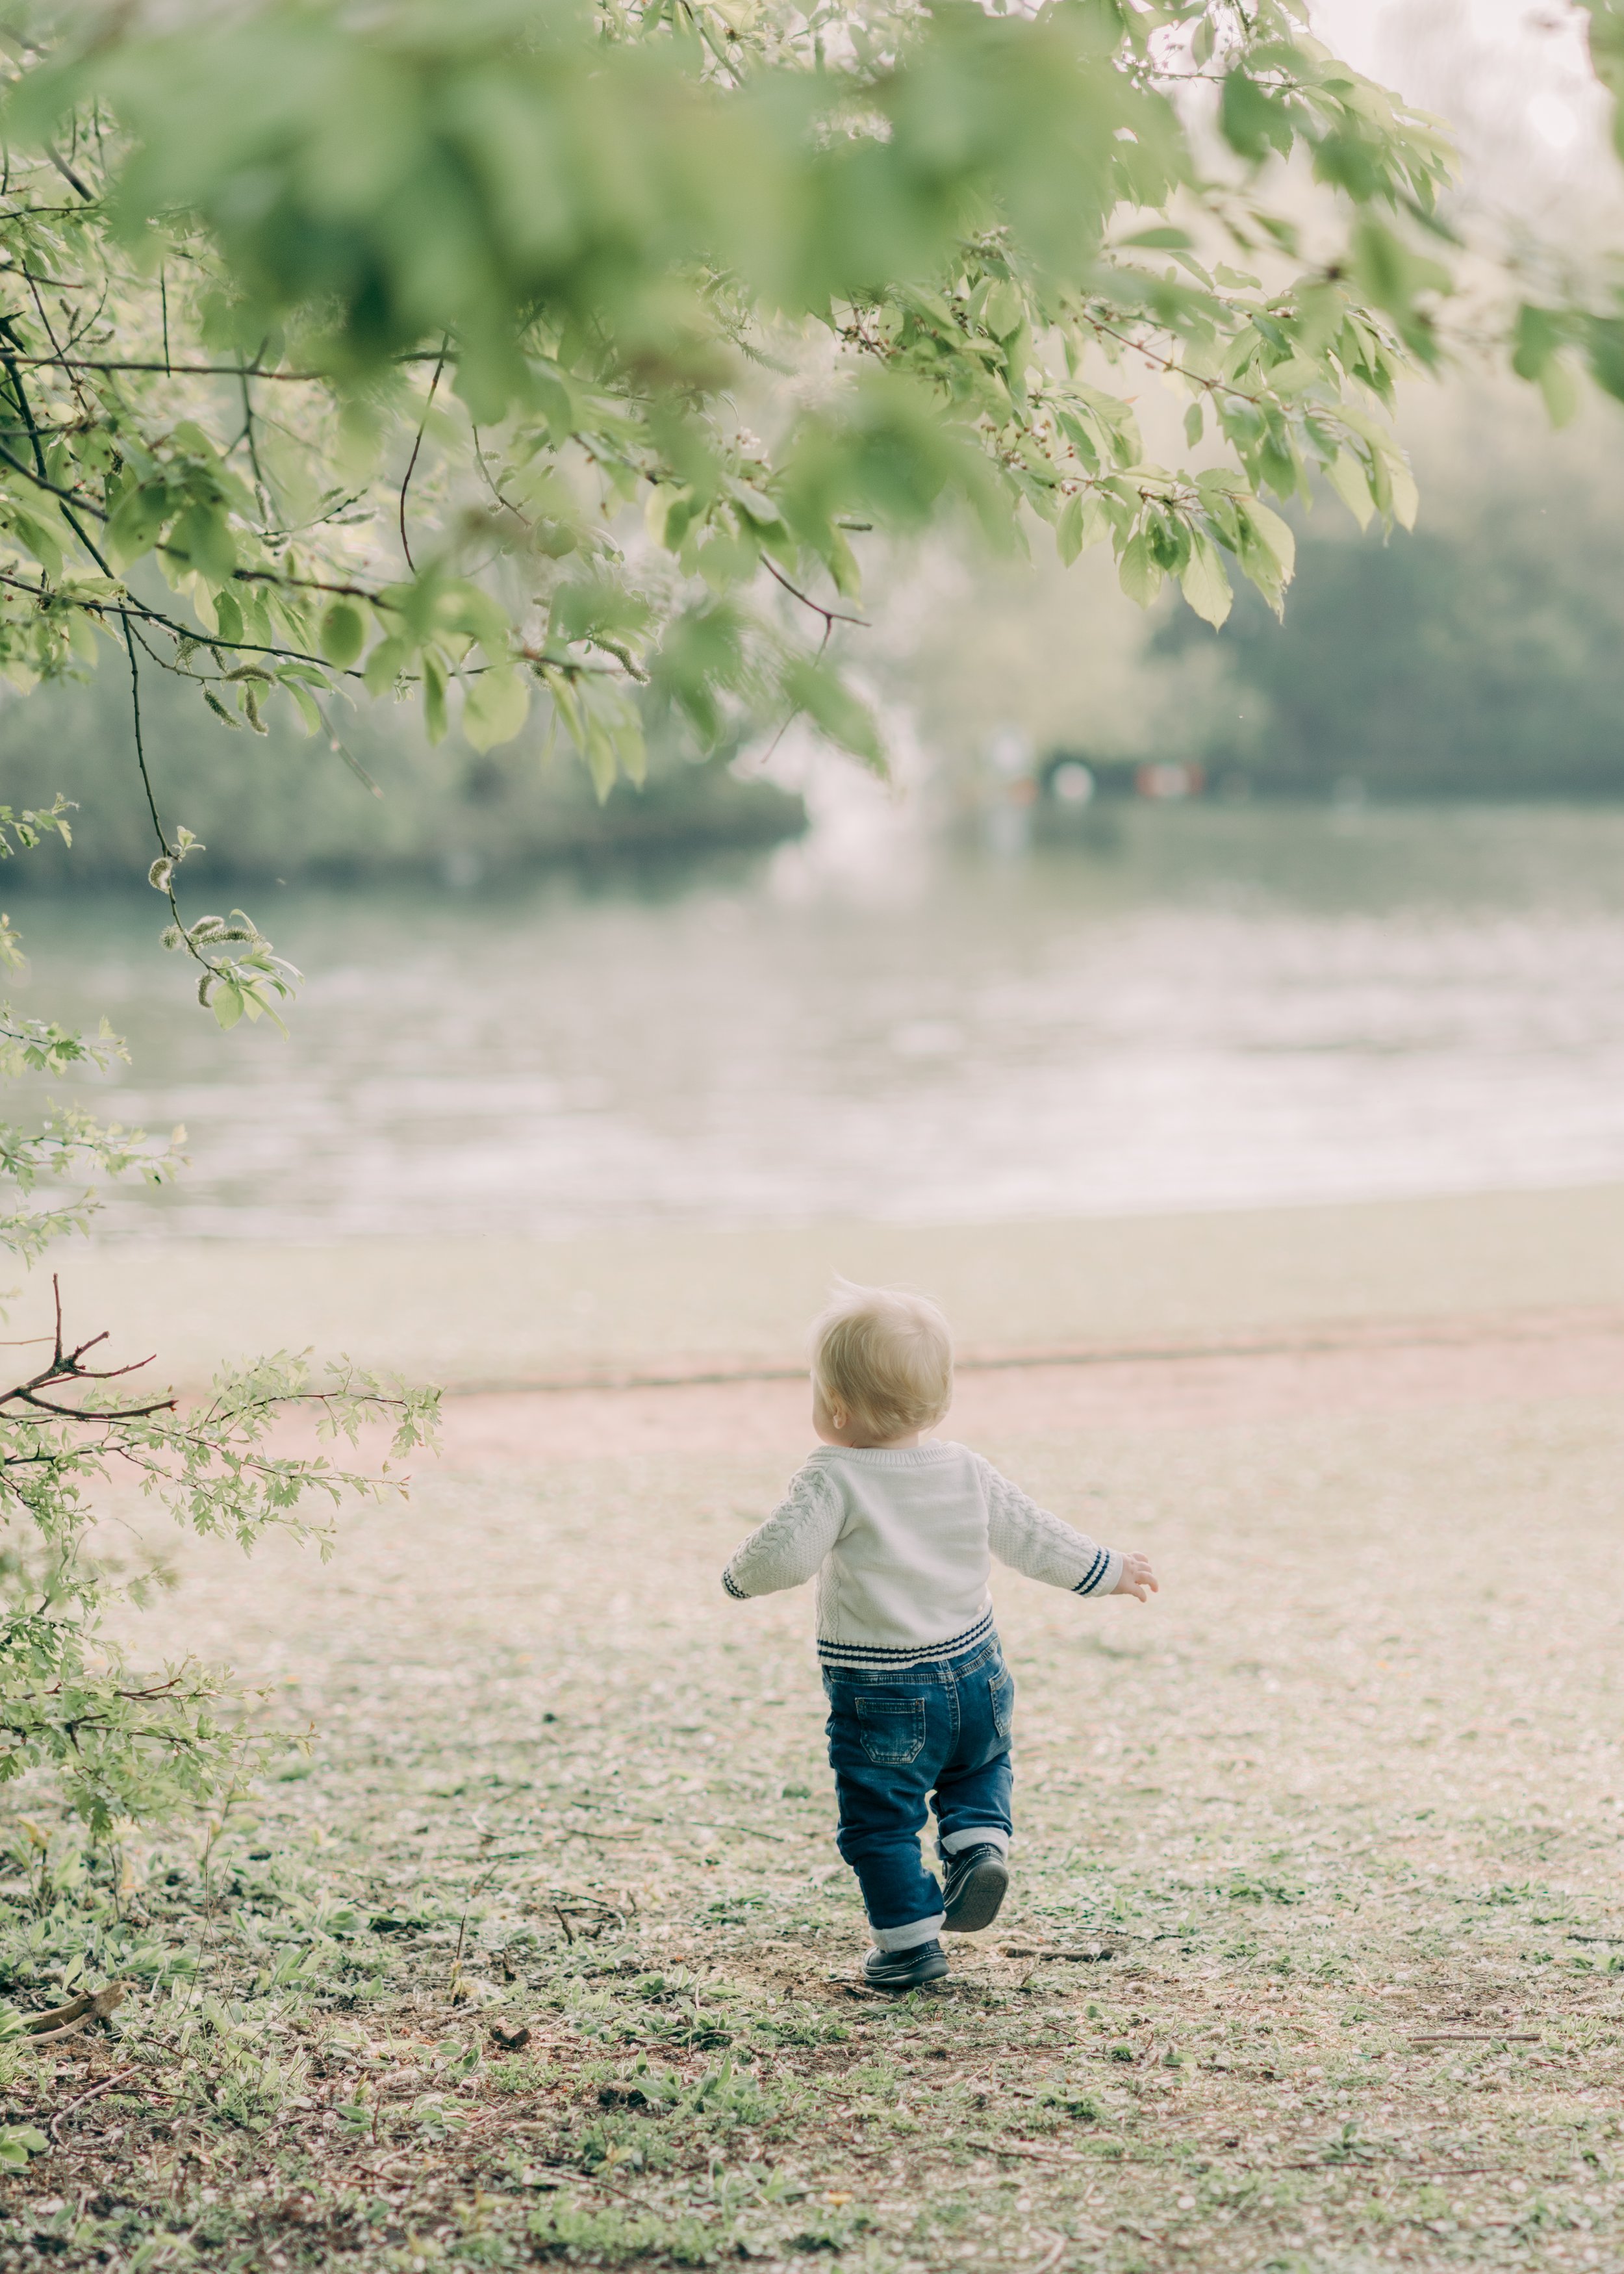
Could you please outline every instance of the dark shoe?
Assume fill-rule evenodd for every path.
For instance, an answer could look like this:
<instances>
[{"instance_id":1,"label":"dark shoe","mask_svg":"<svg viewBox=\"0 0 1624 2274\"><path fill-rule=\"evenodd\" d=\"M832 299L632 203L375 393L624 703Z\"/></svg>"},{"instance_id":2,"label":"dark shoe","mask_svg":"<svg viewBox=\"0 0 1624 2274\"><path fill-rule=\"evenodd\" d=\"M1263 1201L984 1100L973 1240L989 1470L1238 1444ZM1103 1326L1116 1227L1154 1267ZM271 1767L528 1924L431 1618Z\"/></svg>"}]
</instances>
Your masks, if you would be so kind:
<instances>
[{"instance_id":1,"label":"dark shoe","mask_svg":"<svg viewBox=\"0 0 1624 2274\"><path fill-rule=\"evenodd\" d=\"M967 1848L944 1858L944 1903L946 1931L960 1933L974 1932L988 1927L997 1916L1011 1878L1005 1858L996 1847L989 1843Z\"/></svg>"},{"instance_id":2,"label":"dark shoe","mask_svg":"<svg viewBox=\"0 0 1624 2274\"><path fill-rule=\"evenodd\" d=\"M900 1993L940 1979L947 1974L950 1967L938 1940L932 1940L894 1952L874 1950L866 1956L863 1971L865 1982L872 1988Z\"/></svg>"}]
</instances>

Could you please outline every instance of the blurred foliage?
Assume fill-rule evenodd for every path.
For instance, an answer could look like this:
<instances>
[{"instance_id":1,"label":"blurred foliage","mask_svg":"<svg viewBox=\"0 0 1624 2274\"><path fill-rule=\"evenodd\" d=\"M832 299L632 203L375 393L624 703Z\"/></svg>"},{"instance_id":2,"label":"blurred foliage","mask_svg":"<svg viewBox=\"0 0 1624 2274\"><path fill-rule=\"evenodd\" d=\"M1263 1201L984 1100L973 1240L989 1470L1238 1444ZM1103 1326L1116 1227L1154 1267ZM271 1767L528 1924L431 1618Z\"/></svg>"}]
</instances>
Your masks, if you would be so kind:
<instances>
[{"instance_id":1,"label":"blurred foliage","mask_svg":"<svg viewBox=\"0 0 1624 2274\"><path fill-rule=\"evenodd\" d=\"M1237 620L1204 756L1265 793L1313 794L1351 784L1384 797L1485 796L1610 798L1624 796L1624 607L1613 581L1583 574L1583 564L1473 546L1427 532L1386 553L1369 544L1312 540L1301 549L1301 590L1286 630L1249 608ZM1186 649L1180 628L1164 626L1155 645L1165 651Z\"/></svg>"},{"instance_id":2,"label":"blurred foliage","mask_svg":"<svg viewBox=\"0 0 1624 2274\"><path fill-rule=\"evenodd\" d=\"M1617 427L1595 425L1559 438L1529 433L1499 397L1466 395L1418 437L1430 508L1425 525L1384 546L1312 524L1299 531L1299 579L1284 626L1254 607L1239 607L1222 644L1192 639L1170 619L1157 623L1146 659L1152 674L1171 664L1182 678L1195 663L1213 674L1194 731L1199 749L1222 770L1233 764L1259 790L1318 795L1350 780L1381 796L1624 796L1624 596L1614 569L1624 473Z\"/></svg>"},{"instance_id":3,"label":"blurred foliage","mask_svg":"<svg viewBox=\"0 0 1624 2274\"><path fill-rule=\"evenodd\" d=\"M304 738L286 717L271 716L266 736L224 736L185 687L160 676L143 691L149 740L167 791L202 842L187 858L199 887L259 880L303 881L426 877L463 885L515 870L776 843L805 827L804 803L762 779L741 779L721 757L698 763L664 734L651 741L646 779L607 802L598 801L584 772L560 752L544 757L534 725L512 743L481 753L455 729L440 747L429 744L417 704L374 705L345 720L342 757L325 737ZM47 841L19 879L31 889L88 889L139 877L150 856L150 818L128 757L128 683L112 659L91 678L0 698L0 738L9 794L37 807L60 794L71 802L72 848Z\"/></svg>"},{"instance_id":4,"label":"blurred foliage","mask_svg":"<svg viewBox=\"0 0 1624 2274\"><path fill-rule=\"evenodd\" d=\"M1432 360L1455 248L1434 210L1450 159L1439 127L1343 66L1310 35L1304 0L1056 0L1032 13L842 0L804 13L779 1L390 1L368 11L264 0L244 10L32 18L6 100L10 200L0 220L0 665L19 686L81 667L112 635L133 677L177 671L218 717L255 732L278 704L325 738L338 694L417 690L431 739L460 724L477 749L512 742L538 701L604 791L646 765L645 720L673 720L703 749L795 713L871 764L884 764L876 720L840 673L832 635L856 614L861 540L959 521L1008 550L1046 523L1063 561L1109 544L1124 590L1146 604L1170 580L1210 622L1228 613L1233 568L1277 608L1292 569L1292 531L1273 506L1324 478L1360 519L1409 520L1414 485L1385 419L1400 372ZM155 870L203 997L227 1020L270 1009L292 982L247 921L205 937L174 897L186 841L147 767ZM1185 414L1172 451L1147 452L1134 405L1147 379L1167 384Z\"/></svg>"},{"instance_id":5,"label":"blurred foliage","mask_svg":"<svg viewBox=\"0 0 1624 2274\"><path fill-rule=\"evenodd\" d=\"M1101 764L1161 758L1199 762L1232 787L1318 798L1355 780L1377 796L1624 797L1624 598L1613 568L1624 498L1624 439L1610 404L1559 433L1551 430L1537 402L1479 380L1428 392L1404 408L1425 509L1416 531L1360 535L1335 516L1296 515L1298 575L1284 622L1247 596L1219 636L1166 606L1140 617L1084 565L1069 578L1038 562L1018 573L974 576L938 555L883 628L889 686L918 706L922 737L959 779L975 777L1001 732L1022 736L1036 757L1069 750Z\"/></svg>"}]
</instances>

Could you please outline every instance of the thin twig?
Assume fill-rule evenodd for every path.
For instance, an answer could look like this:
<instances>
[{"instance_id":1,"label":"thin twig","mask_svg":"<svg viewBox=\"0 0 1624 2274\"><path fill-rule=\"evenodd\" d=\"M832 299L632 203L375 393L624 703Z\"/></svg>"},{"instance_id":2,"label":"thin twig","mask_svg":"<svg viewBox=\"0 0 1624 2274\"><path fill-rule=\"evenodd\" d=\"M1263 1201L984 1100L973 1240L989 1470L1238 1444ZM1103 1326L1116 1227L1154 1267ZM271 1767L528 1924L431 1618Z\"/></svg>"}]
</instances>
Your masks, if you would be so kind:
<instances>
[{"instance_id":1,"label":"thin twig","mask_svg":"<svg viewBox=\"0 0 1624 2274\"><path fill-rule=\"evenodd\" d=\"M251 390L250 374L244 366L241 373L240 385L244 422L242 439L246 441L250 463L264 503L268 507L273 505L270 492L259 461L255 430L255 417Z\"/></svg>"},{"instance_id":2,"label":"thin twig","mask_svg":"<svg viewBox=\"0 0 1624 2274\"><path fill-rule=\"evenodd\" d=\"M213 634L206 635L134 599L120 601L99 597L86 598L71 592L59 591L49 595L51 605L73 606L88 614L154 624L194 649L205 647L314 664L326 672L336 669L326 659L296 648L261 642L229 639ZM38 586L20 576L0 570L0 584L18 590L36 602L41 598ZM237 576L246 582L265 572L238 571ZM353 667L345 667L342 675L358 678L364 674ZM8 360L0 350L0 363Z\"/></svg>"},{"instance_id":3,"label":"thin twig","mask_svg":"<svg viewBox=\"0 0 1624 2274\"><path fill-rule=\"evenodd\" d=\"M1102 2159L1081 2155L1071 2150L1018 2142L1003 2142L973 2135L966 2135L966 2144L998 2155L1023 2156L1041 2160L1056 2160L1080 2164L1097 2164Z\"/></svg>"},{"instance_id":4,"label":"thin twig","mask_svg":"<svg viewBox=\"0 0 1624 2274\"><path fill-rule=\"evenodd\" d=\"M62 487L42 475L29 469L1 446L0 460L38 488L61 500L76 504L104 521L109 517L104 508L81 491Z\"/></svg>"},{"instance_id":5,"label":"thin twig","mask_svg":"<svg viewBox=\"0 0 1624 2274\"><path fill-rule=\"evenodd\" d=\"M137 764L151 820L163 857L172 862L177 856L169 843L160 816L146 757L140 709L139 664L128 615L121 622L130 669L132 727ZM171 889L168 894L177 924L182 921Z\"/></svg>"},{"instance_id":6,"label":"thin twig","mask_svg":"<svg viewBox=\"0 0 1624 2274\"><path fill-rule=\"evenodd\" d=\"M58 2128L64 2119L94 2098L139 2074L138 2067L131 2067L115 2072L64 2106L52 2116L47 2127L49 2136L60 2145L60 2135Z\"/></svg>"},{"instance_id":7,"label":"thin twig","mask_svg":"<svg viewBox=\"0 0 1624 2274\"><path fill-rule=\"evenodd\" d=\"M30 366L87 372L156 373L169 376L216 376L238 380L246 369L247 376L300 383L326 383L331 375L319 371L279 370L258 365L177 365L169 360L79 358L58 354L45 356L25 354L18 359ZM405 361L424 359L406 357Z\"/></svg>"},{"instance_id":8,"label":"thin twig","mask_svg":"<svg viewBox=\"0 0 1624 2274\"><path fill-rule=\"evenodd\" d=\"M1408 2041L1411 2047L1420 2049L1440 2044L1474 2043L1537 2044L1542 2041L1538 2033L1522 2033L1484 2031L1449 2032L1439 2031L1411 2036Z\"/></svg>"},{"instance_id":9,"label":"thin twig","mask_svg":"<svg viewBox=\"0 0 1624 2274\"><path fill-rule=\"evenodd\" d=\"M88 204L95 202L94 192L81 180L49 142L43 145L46 156L56 169Z\"/></svg>"},{"instance_id":10,"label":"thin twig","mask_svg":"<svg viewBox=\"0 0 1624 2274\"><path fill-rule=\"evenodd\" d=\"M448 351L448 334L442 341L440 358L435 366L423 414L402 481L399 496L398 520L402 547L409 568L415 576L415 565L407 534L406 514L408 494L425 436L434 398Z\"/></svg>"},{"instance_id":11,"label":"thin twig","mask_svg":"<svg viewBox=\"0 0 1624 2274\"><path fill-rule=\"evenodd\" d=\"M856 615L829 608L803 592L789 580L769 557L762 555L763 564L777 582L797 600L824 619L826 629L837 621L867 629L872 628L869 621Z\"/></svg>"}]
</instances>

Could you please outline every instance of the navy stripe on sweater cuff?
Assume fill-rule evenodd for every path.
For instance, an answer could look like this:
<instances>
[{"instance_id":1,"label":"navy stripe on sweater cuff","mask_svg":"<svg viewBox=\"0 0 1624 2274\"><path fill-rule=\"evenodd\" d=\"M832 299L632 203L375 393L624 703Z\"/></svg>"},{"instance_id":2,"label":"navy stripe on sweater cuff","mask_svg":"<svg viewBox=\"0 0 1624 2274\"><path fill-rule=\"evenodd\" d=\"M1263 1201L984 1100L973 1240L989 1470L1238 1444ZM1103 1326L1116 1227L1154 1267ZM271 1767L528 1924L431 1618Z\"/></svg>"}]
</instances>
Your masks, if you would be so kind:
<instances>
[{"instance_id":1,"label":"navy stripe on sweater cuff","mask_svg":"<svg viewBox=\"0 0 1624 2274\"><path fill-rule=\"evenodd\" d=\"M1072 1591L1083 1595L1090 1594L1100 1584L1109 1570L1111 1560L1110 1550L1100 1547L1085 1577L1076 1585Z\"/></svg>"},{"instance_id":2,"label":"navy stripe on sweater cuff","mask_svg":"<svg viewBox=\"0 0 1624 2274\"><path fill-rule=\"evenodd\" d=\"M722 1577L722 1584L727 1594L736 1600L749 1600L745 1591L739 1586L733 1579L730 1570L725 1569Z\"/></svg>"}]
</instances>

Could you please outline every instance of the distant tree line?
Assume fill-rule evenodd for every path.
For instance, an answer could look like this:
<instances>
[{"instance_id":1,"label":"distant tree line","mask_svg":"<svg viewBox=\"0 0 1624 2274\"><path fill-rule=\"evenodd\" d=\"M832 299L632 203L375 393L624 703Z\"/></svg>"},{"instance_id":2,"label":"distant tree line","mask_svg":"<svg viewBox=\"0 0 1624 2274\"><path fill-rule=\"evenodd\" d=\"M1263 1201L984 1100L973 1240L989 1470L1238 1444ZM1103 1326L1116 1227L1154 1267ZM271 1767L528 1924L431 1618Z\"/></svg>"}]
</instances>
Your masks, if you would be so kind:
<instances>
[{"instance_id":1,"label":"distant tree line","mask_svg":"<svg viewBox=\"0 0 1624 2274\"><path fill-rule=\"evenodd\" d=\"M1218 646L1224 663L1201 730L1209 772L1265 794L1321 795L1354 782L1380 797L1624 798L1624 546L1617 498L1624 433L1615 430L1590 481L1537 487L1514 466L1488 467L1439 527L1362 538L1309 524L1298 531L1298 572L1284 623L1242 594ZM1153 667L1214 646L1212 635L1186 614L1158 624L1149 646Z\"/></svg>"}]
</instances>

